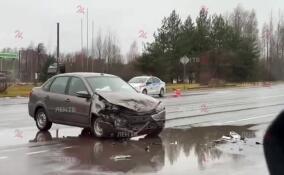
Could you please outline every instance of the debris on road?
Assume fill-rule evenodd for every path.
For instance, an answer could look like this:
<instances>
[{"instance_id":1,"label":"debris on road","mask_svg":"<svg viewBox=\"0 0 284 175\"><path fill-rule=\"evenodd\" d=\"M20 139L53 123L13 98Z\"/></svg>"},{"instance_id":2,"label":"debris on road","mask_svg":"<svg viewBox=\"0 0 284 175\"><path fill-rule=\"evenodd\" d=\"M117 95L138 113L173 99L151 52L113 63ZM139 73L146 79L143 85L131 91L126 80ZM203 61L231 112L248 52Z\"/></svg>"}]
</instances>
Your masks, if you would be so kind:
<instances>
[{"instance_id":1,"label":"debris on road","mask_svg":"<svg viewBox=\"0 0 284 175\"><path fill-rule=\"evenodd\" d=\"M111 159L115 161L128 160L130 160L131 156L132 155L116 155L118 156L113 156L109 159Z\"/></svg>"},{"instance_id":2,"label":"debris on road","mask_svg":"<svg viewBox=\"0 0 284 175\"><path fill-rule=\"evenodd\" d=\"M150 152L150 146L148 146L150 145L146 146L145 150L146 152Z\"/></svg>"},{"instance_id":3,"label":"debris on road","mask_svg":"<svg viewBox=\"0 0 284 175\"><path fill-rule=\"evenodd\" d=\"M130 140L135 141L140 141L138 140L142 139L146 137L146 133L145 135L137 136L130 138Z\"/></svg>"},{"instance_id":4,"label":"debris on road","mask_svg":"<svg viewBox=\"0 0 284 175\"><path fill-rule=\"evenodd\" d=\"M222 136L220 139L213 141L216 143L221 143L230 142L235 143L241 140L244 141L245 141L245 138L241 138L241 136L237 133L235 131L231 131L230 130L229 135Z\"/></svg>"},{"instance_id":5,"label":"debris on road","mask_svg":"<svg viewBox=\"0 0 284 175\"><path fill-rule=\"evenodd\" d=\"M231 130L230 135L233 139L240 140L241 138L241 136L235 132L233 130L232 132Z\"/></svg>"},{"instance_id":6,"label":"debris on road","mask_svg":"<svg viewBox=\"0 0 284 175\"><path fill-rule=\"evenodd\" d=\"M257 146L258 145L262 144L260 142L256 142Z\"/></svg>"},{"instance_id":7,"label":"debris on road","mask_svg":"<svg viewBox=\"0 0 284 175\"><path fill-rule=\"evenodd\" d=\"M175 142L169 143L172 145L177 145L178 144L176 140Z\"/></svg>"}]
</instances>

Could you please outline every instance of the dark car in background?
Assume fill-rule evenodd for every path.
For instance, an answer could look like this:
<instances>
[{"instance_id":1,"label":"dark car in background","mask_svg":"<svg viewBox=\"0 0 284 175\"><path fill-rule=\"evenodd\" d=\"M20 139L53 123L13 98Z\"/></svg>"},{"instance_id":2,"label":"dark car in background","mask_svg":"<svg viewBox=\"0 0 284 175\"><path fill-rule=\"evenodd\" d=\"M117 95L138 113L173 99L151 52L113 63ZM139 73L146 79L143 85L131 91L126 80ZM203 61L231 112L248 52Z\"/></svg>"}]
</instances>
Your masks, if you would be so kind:
<instances>
[{"instance_id":1,"label":"dark car in background","mask_svg":"<svg viewBox=\"0 0 284 175\"><path fill-rule=\"evenodd\" d=\"M89 130L97 137L131 137L145 134L154 136L159 134L164 128L166 114L164 105L158 100L152 97L139 93L127 83L117 76L100 73L69 73L57 75L51 78L40 87L33 88L29 100L29 115L33 117L39 130L44 131L49 130L53 123L63 124L85 128Z\"/></svg>"}]
</instances>

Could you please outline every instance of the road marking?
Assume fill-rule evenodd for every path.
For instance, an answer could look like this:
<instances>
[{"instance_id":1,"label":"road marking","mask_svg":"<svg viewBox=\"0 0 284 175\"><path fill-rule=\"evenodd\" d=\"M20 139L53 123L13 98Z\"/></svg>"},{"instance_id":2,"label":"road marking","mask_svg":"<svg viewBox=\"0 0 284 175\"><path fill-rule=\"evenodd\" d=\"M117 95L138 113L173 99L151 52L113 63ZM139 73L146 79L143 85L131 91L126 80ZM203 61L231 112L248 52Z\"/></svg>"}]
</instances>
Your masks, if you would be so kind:
<instances>
[{"instance_id":1,"label":"road marking","mask_svg":"<svg viewBox=\"0 0 284 175\"><path fill-rule=\"evenodd\" d=\"M9 158L6 156L1 156L0 159L1 160Z\"/></svg>"},{"instance_id":2,"label":"road marking","mask_svg":"<svg viewBox=\"0 0 284 175\"><path fill-rule=\"evenodd\" d=\"M73 146L68 146L70 147L64 147L63 150L73 148Z\"/></svg>"},{"instance_id":3,"label":"road marking","mask_svg":"<svg viewBox=\"0 0 284 175\"><path fill-rule=\"evenodd\" d=\"M48 150L41 150L43 151L31 152L25 154L27 155L31 155L43 153L48 152Z\"/></svg>"},{"instance_id":4,"label":"road marking","mask_svg":"<svg viewBox=\"0 0 284 175\"><path fill-rule=\"evenodd\" d=\"M264 118L275 116L278 114L268 114L266 115L259 116L255 117L252 117L244 119L234 120L221 123L214 124L217 125L222 125L232 123L243 121L251 120L255 119Z\"/></svg>"},{"instance_id":5,"label":"road marking","mask_svg":"<svg viewBox=\"0 0 284 175\"><path fill-rule=\"evenodd\" d=\"M10 149L0 150L0 153L5 152L11 152L21 150L27 149L25 148L17 148L15 149Z\"/></svg>"}]
</instances>

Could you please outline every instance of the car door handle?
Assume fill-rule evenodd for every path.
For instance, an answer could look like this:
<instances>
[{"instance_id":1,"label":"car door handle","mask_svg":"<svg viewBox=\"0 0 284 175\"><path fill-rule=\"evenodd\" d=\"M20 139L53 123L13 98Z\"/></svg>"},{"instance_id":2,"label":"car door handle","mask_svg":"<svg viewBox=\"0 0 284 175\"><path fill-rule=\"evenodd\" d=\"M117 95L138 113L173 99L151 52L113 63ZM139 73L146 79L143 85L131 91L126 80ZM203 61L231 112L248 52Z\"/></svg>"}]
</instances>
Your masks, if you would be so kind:
<instances>
[{"instance_id":1,"label":"car door handle","mask_svg":"<svg viewBox=\"0 0 284 175\"><path fill-rule=\"evenodd\" d=\"M65 102L70 102L70 99L65 99Z\"/></svg>"}]
</instances>

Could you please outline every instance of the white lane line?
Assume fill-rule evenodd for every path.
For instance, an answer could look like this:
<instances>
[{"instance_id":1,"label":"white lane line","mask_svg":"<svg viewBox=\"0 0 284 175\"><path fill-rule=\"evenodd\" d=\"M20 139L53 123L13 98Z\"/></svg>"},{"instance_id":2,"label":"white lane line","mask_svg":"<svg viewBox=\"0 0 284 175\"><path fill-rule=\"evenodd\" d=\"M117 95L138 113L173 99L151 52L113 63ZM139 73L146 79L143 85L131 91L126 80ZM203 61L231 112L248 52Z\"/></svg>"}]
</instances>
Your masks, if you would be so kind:
<instances>
[{"instance_id":1,"label":"white lane line","mask_svg":"<svg viewBox=\"0 0 284 175\"><path fill-rule=\"evenodd\" d=\"M63 150L73 148L73 146L68 146L70 147L64 147Z\"/></svg>"},{"instance_id":2,"label":"white lane line","mask_svg":"<svg viewBox=\"0 0 284 175\"><path fill-rule=\"evenodd\" d=\"M43 153L48 152L48 150L41 150L43 151L31 152L25 154L27 155L31 155Z\"/></svg>"},{"instance_id":3,"label":"white lane line","mask_svg":"<svg viewBox=\"0 0 284 175\"><path fill-rule=\"evenodd\" d=\"M27 149L25 148L17 148L15 149L10 149L0 150L0 153L6 152L10 152L22 150Z\"/></svg>"},{"instance_id":4,"label":"white lane line","mask_svg":"<svg viewBox=\"0 0 284 175\"><path fill-rule=\"evenodd\" d=\"M6 156L1 156L0 159L1 160L9 158Z\"/></svg>"},{"instance_id":5,"label":"white lane line","mask_svg":"<svg viewBox=\"0 0 284 175\"><path fill-rule=\"evenodd\" d=\"M278 114L266 114L268 115L263 115L255 117L253 117L242 119L229 121L221 123L214 124L217 125L222 125L232 123L243 121L251 120L256 119L264 118L276 116Z\"/></svg>"}]
</instances>

